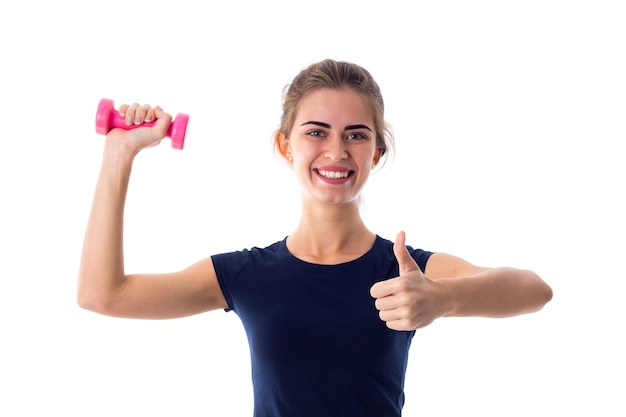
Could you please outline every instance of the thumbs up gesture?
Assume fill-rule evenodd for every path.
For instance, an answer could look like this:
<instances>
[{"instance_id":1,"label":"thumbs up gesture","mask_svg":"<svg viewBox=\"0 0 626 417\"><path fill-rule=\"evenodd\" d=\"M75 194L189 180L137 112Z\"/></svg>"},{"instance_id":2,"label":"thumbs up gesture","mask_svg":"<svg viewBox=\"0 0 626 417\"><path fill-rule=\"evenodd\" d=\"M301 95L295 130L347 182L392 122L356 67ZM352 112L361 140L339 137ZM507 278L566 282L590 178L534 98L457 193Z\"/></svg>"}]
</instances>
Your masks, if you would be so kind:
<instances>
[{"instance_id":1,"label":"thumbs up gesture","mask_svg":"<svg viewBox=\"0 0 626 417\"><path fill-rule=\"evenodd\" d=\"M394 253L399 265L399 276L374 284L370 290L371 296L376 299L375 305L379 312L379 316L390 329L402 331L414 330L428 325L441 315L443 311L439 286L436 282L426 278L415 261L408 252L405 242L405 233L401 232L397 235L394 245Z\"/></svg>"}]
</instances>

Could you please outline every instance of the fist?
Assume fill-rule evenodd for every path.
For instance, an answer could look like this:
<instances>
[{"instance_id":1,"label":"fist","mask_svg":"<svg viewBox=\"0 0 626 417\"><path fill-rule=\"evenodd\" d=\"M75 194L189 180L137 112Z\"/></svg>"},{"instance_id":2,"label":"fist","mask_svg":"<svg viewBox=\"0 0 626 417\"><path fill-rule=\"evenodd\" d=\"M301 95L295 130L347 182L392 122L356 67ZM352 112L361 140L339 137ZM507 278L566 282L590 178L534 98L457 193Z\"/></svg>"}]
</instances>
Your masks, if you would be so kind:
<instances>
[{"instance_id":1,"label":"fist","mask_svg":"<svg viewBox=\"0 0 626 417\"><path fill-rule=\"evenodd\" d=\"M158 145L162 139L166 136L172 117L158 106L154 107L147 105L140 105L135 103L130 105L126 104L122 104L119 108L119 115L125 119L126 125L131 125L141 127L145 123L156 122L153 124L147 125L142 129L131 129L127 130L121 129L113 129L108 133L107 138L111 138L113 141L129 143L137 151L149 147Z\"/></svg>"},{"instance_id":2,"label":"fist","mask_svg":"<svg viewBox=\"0 0 626 417\"><path fill-rule=\"evenodd\" d=\"M378 282L371 287L370 294L375 299L375 306L379 311L379 316L390 329L401 331L409 331L427 326L440 316L441 306L439 299L438 287L435 281L429 280L422 272L419 267L406 248L404 231L397 235L394 245L394 253L399 265L399 276Z\"/></svg>"}]
</instances>

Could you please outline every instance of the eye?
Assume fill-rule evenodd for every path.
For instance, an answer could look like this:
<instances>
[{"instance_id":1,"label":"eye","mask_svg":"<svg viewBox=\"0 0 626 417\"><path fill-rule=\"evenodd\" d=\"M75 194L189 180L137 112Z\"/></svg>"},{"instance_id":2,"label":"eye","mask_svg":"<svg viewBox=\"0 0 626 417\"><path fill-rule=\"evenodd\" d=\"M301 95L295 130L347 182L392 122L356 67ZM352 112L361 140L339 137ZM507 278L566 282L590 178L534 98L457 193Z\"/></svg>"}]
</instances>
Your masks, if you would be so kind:
<instances>
[{"instance_id":1,"label":"eye","mask_svg":"<svg viewBox=\"0 0 626 417\"><path fill-rule=\"evenodd\" d=\"M356 132L355 132L347 135L347 139L350 140L354 140L358 141L360 140L364 140L368 139L368 136L362 133Z\"/></svg>"},{"instance_id":2,"label":"eye","mask_svg":"<svg viewBox=\"0 0 626 417\"><path fill-rule=\"evenodd\" d=\"M319 130L310 130L306 132L307 137L308 136L315 137L324 137L325 135L323 131Z\"/></svg>"}]
</instances>

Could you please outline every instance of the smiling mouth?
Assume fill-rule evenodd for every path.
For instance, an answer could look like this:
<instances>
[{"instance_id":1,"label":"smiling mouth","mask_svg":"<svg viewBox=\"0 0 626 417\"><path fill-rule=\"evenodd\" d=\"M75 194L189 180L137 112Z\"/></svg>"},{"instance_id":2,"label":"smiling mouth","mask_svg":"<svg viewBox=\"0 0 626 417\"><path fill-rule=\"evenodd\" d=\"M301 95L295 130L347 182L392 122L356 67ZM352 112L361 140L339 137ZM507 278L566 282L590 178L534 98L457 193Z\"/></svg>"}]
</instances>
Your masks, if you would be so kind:
<instances>
[{"instance_id":1,"label":"smiling mouth","mask_svg":"<svg viewBox=\"0 0 626 417\"><path fill-rule=\"evenodd\" d=\"M353 171L333 171L316 169L317 173L321 176L330 179L341 179L346 178L351 175Z\"/></svg>"}]
</instances>

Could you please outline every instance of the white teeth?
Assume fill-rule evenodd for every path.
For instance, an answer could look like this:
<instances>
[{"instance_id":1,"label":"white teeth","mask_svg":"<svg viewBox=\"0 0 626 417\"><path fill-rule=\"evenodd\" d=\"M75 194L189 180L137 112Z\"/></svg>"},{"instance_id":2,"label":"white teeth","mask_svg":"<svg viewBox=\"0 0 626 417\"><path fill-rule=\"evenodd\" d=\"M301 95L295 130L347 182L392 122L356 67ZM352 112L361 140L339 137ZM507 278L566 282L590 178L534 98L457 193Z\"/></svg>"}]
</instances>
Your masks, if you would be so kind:
<instances>
[{"instance_id":1,"label":"white teeth","mask_svg":"<svg viewBox=\"0 0 626 417\"><path fill-rule=\"evenodd\" d=\"M328 171L318 170L319 174L327 178L333 179L346 178L349 174L349 172L345 171L340 171L342 172L336 171Z\"/></svg>"}]
</instances>

